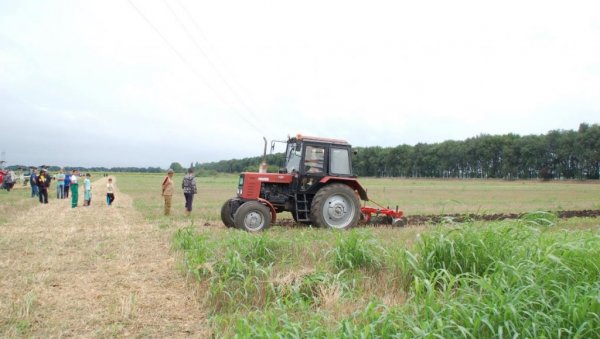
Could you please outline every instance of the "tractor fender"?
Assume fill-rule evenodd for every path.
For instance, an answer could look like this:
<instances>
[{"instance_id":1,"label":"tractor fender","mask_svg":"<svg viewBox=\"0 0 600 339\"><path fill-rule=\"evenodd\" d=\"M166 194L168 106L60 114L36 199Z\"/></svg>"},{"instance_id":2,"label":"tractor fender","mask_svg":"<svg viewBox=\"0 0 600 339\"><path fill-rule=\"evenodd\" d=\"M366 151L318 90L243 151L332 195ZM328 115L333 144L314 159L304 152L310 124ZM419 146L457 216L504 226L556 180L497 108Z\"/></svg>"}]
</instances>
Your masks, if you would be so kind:
<instances>
[{"instance_id":1,"label":"tractor fender","mask_svg":"<svg viewBox=\"0 0 600 339\"><path fill-rule=\"evenodd\" d=\"M271 222L273 225L276 221L276 217L277 213L275 208L269 201L262 198L258 198L257 200L267 206L270 210L272 219L271 218Z\"/></svg>"},{"instance_id":2,"label":"tractor fender","mask_svg":"<svg viewBox=\"0 0 600 339\"><path fill-rule=\"evenodd\" d=\"M356 178L349 178L339 177L325 176L319 181L321 184L340 183L350 186L354 190L358 192L358 194L363 201L369 201L369 199L366 191L358 181Z\"/></svg>"}]
</instances>

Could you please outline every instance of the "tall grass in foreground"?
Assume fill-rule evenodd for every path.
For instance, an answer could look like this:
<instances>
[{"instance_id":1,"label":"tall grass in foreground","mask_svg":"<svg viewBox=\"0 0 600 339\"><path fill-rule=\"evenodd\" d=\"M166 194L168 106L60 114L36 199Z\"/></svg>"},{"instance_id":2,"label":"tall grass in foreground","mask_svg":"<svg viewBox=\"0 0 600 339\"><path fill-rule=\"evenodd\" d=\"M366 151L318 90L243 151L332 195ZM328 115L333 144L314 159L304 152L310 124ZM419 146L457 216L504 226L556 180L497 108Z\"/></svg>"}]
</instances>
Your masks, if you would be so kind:
<instances>
[{"instance_id":1,"label":"tall grass in foreground","mask_svg":"<svg viewBox=\"0 0 600 339\"><path fill-rule=\"evenodd\" d=\"M600 236L597 231L555 231L539 220L548 216L529 216L520 221L439 228L422 235L413 248L407 250L399 243L383 246L374 229L363 229L344 232L305 229L280 231L277 227L258 235L233 231L223 240L190 228L179 230L174 239L175 247L181 250L188 270L206 287L206 306L210 309L215 332L220 336L259 337L473 337L597 337L600 330Z\"/></svg>"}]
</instances>

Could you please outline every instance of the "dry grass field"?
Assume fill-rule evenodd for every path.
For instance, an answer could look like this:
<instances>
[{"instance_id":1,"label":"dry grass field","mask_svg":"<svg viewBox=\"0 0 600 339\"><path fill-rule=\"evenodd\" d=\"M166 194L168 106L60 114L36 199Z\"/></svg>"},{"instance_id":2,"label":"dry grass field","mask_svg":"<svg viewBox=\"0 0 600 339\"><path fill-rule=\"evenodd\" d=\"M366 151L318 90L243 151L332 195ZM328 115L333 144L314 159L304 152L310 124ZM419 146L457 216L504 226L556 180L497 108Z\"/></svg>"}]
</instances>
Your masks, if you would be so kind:
<instances>
[{"instance_id":1,"label":"dry grass field","mask_svg":"<svg viewBox=\"0 0 600 339\"><path fill-rule=\"evenodd\" d=\"M118 190L120 180L116 178L117 199L111 208L104 203L106 179L94 181L92 207L86 207L70 208L70 201L51 198L49 204L42 205L28 197L29 192L22 189L10 193L15 200L13 204L2 204L3 221L0 229L0 337L121 337L125 336L162 337L204 336L206 328L204 315L195 296L194 286L190 287L176 268L175 256L170 251L170 234L147 223L144 217L134 209L132 199Z\"/></svg>"},{"instance_id":2,"label":"dry grass field","mask_svg":"<svg viewBox=\"0 0 600 339\"><path fill-rule=\"evenodd\" d=\"M215 318L214 309L207 310L206 284L199 283L190 276L182 263L182 254L172 248L174 232L191 227L206 235L215 243L233 241L241 232L224 228L219 219L220 205L236 191L237 176L198 177L199 189L191 218L183 216L183 194L175 194L173 204L173 217L162 217L162 200L160 194L161 175L117 174L115 178L117 191L115 204L109 208L104 202L106 178L94 181L94 197L91 207L71 209L69 200L58 200L51 196L50 204L41 205L29 196L29 189L19 188L12 192L0 191L0 332L1 337L206 337L221 333L224 328L233 328L235 324L228 316ZM600 184L595 182L528 182L384 179L361 179L372 199L384 205L401 208L408 214L521 212L540 210L559 210L600 209ZM317 266L323 265L322 259L314 257L325 238L335 241L336 235L306 228L275 228L269 231L277 238L299 238L309 244L314 238L315 248L299 249L300 255L313 256L312 262ZM400 243L409 248L418 236L428 231L426 226L399 229L383 228L368 231L383 245ZM397 304L405 298L405 293L376 292L376 285L385 284L386 275L365 284L362 289L373 291L373 295L365 295L362 303L374 296ZM576 218L559 222L560 228L598 229L598 219ZM330 305L330 312L340 311L339 306ZM354 310L347 307L342 313L349 316ZM181 176L176 176L175 183L181 182ZM284 213L281 218L291 218Z\"/></svg>"}]
</instances>

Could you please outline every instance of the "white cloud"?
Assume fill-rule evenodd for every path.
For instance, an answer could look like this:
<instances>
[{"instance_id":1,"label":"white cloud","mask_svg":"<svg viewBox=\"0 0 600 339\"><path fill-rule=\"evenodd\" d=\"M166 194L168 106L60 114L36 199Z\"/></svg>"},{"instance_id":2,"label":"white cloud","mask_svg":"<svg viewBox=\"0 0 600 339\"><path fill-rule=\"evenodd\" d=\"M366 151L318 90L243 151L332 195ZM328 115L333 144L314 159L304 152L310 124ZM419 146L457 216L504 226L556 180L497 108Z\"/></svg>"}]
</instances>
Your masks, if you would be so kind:
<instances>
[{"instance_id":1,"label":"white cloud","mask_svg":"<svg viewBox=\"0 0 600 339\"><path fill-rule=\"evenodd\" d=\"M35 121L29 131L60 145L73 138L86 142L87 150L71 159L59 151L46 160L97 165L167 166L171 161L209 161L261 154L263 135L270 139L282 139L289 134L301 133L348 139L354 146L389 146L467 138L482 133L540 134L558 128L572 129L582 122L597 123L600 104L600 6L596 1L559 2L547 1L490 3L477 1L456 2L338 1L293 3L277 1L224 1L202 2L181 0L151 1L131 0L174 50L158 35L127 1L95 1L78 2L58 1L25 1L0 3L0 100L3 115L26 115ZM10 161L35 164L40 156L34 146L5 147L16 134L2 133L0 140ZM77 129L60 126L69 137L56 139L56 130L43 128L46 119L53 124L77 124Z\"/></svg>"}]
</instances>

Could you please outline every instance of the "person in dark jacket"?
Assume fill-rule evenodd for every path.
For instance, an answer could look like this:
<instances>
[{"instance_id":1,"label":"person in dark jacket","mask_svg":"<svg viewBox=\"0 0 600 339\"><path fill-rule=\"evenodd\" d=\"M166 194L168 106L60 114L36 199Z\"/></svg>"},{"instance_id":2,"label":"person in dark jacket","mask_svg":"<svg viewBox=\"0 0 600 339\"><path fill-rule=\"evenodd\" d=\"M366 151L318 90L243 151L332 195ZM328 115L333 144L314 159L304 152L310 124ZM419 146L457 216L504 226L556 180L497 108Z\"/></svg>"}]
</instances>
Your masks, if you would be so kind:
<instances>
[{"instance_id":1,"label":"person in dark jacket","mask_svg":"<svg viewBox=\"0 0 600 339\"><path fill-rule=\"evenodd\" d=\"M69 194L71 182L71 175L70 173L66 173L65 175L64 186L64 196L65 198L69 198Z\"/></svg>"},{"instance_id":2,"label":"person in dark jacket","mask_svg":"<svg viewBox=\"0 0 600 339\"><path fill-rule=\"evenodd\" d=\"M184 194L186 203L185 204L186 215L189 215L191 213L192 209L193 196L197 193L196 181L194 176L194 172L193 168L189 168L187 173L184 177L182 183L182 187Z\"/></svg>"},{"instance_id":3,"label":"person in dark jacket","mask_svg":"<svg viewBox=\"0 0 600 339\"><path fill-rule=\"evenodd\" d=\"M50 186L51 178L48 174L46 169L42 167L40 175L37 178L36 182L39 192L39 199L40 203L48 204L48 189Z\"/></svg>"},{"instance_id":4,"label":"person in dark jacket","mask_svg":"<svg viewBox=\"0 0 600 339\"><path fill-rule=\"evenodd\" d=\"M31 174L29 179L32 193L31 191L31 197L39 197L39 190L37 184L37 179L38 175L37 172L37 168L32 168Z\"/></svg>"}]
</instances>

